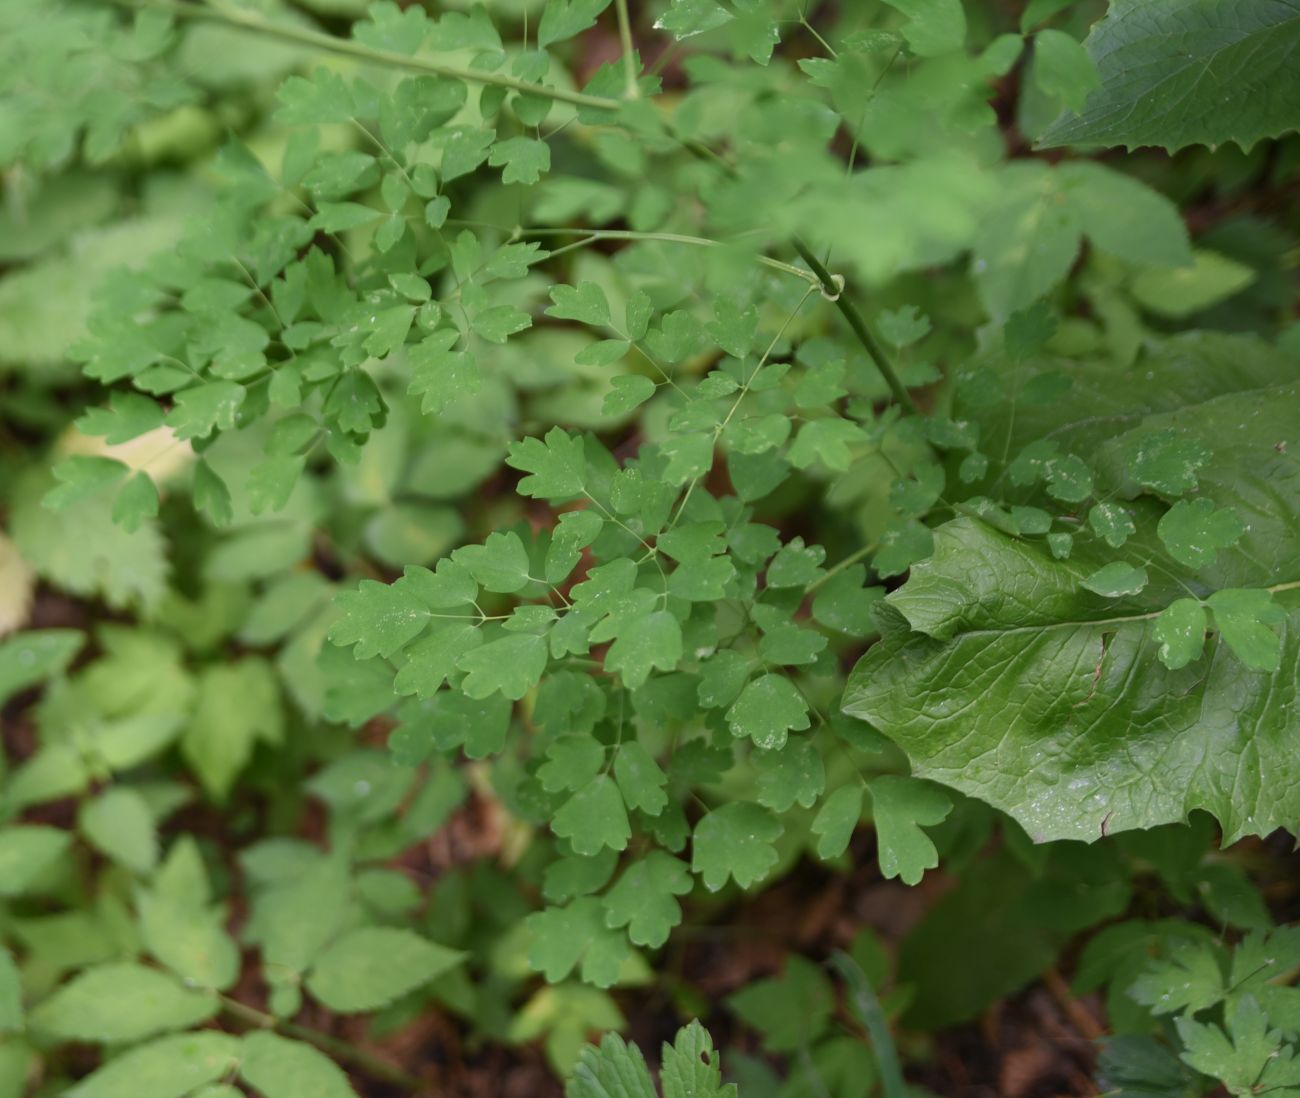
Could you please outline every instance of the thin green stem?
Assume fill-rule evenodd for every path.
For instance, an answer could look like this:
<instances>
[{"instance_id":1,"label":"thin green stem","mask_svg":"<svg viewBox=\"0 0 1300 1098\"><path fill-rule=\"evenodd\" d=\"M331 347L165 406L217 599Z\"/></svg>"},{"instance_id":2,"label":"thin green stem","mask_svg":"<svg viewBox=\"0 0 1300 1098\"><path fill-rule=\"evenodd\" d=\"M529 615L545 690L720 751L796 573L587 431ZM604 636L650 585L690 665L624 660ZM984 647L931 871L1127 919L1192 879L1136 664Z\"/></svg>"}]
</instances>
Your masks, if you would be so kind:
<instances>
[{"instance_id":1,"label":"thin green stem","mask_svg":"<svg viewBox=\"0 0 1300 1098\"><path fill-rule=\"evenodd\" d=\"M148 9L166 12L178 18L212 22L265 35L295 44L347 56L362 62L426 73L478 84L490 85L591 109L614 111L621 105L619 100L535 84L503 74L476 70L450 65L424 58L376 48L296 25L271 22L251 12L236 9L202 6L182 0L113 0L117 5L135 10Z\"/></svg>"},{"instance_id":2,"label":"thin green stem","mask_svg":"<svg viewBox=\"0 0 1300 1098\"><path fill-rule=\"evenodd\" d=\"M219 995L220 1003L224 1012L248 1024L308 1042L341 1060L350 1062L377 1079L411 1091L418 1091L424 1086L421 1080L344 1041L313 1029L282 1020L225 995Z\"/></svg>"},{"instance_id":3,"label":"thin green stem","mask_svg":"<svg viewBox=\"0 0 1300 1098\"><path fill-rule=\"evenodd\" d=\"M664 232L642 232L627 230L606 230L563 228L536 228L522 227L516 231L521 236L576 235L584 237L580 241L549 253L554 255L602 240L620 240L634 242L663 242L710 248L729 247L729 243L711 238ZM756 261L772 269L797 277L818 289L822 289L822 283L816 275L798 267L756 252L754 256Z\"/></svg>"},{"instance_id":4,"label":"thin green stem","mask_svg":"<svg viewBox=\"0 0 1300 1098\"><path fill-rule=\"evenodd\" d=\"M857 309L845 295L842 280L837 280L797 236L792 242L795 249L817 278L823 293L838 309L885 379L897 403L910 413L916 414L918 410L906 388L902 383L888 355L881 344Z\"/></svg>"},{"instance_id":5,"label":"thin green stem","mask_svg":"<svg viewBox=\"0 0 1300 1098\"><path fill-rule=\"evenodd\" d=\"M804 596L811 594L838 574L867 557L879 547L876 543L869 543L843 559L805 587Z\"/></svg>"},{"instance_id":6,"label":"thin green stem","mask_svg":"<svg viewBox=\"0 0 1300 1098\"><path fill-rule=\"evenodd\" d=\"M639 99L635 53L632 36L627 0L616 0L615 4L622 52L624 62L626 95L628 99Z\"/></svg>"},{"instance_id":7,"label":"thin green stem","mask_svg":"<svg viewBox=\"0 0 1300 1098\"><path fill-rule=\"evenodd\" d=\"M831 964L846 982L855 1012L867 1030L877 1062L882 1090L886 1098L906 1098L906 1090L895 1045L878 998L865 973L850 955L842 951L836 951L831 958Z\"/></svg>"}]
</instances>

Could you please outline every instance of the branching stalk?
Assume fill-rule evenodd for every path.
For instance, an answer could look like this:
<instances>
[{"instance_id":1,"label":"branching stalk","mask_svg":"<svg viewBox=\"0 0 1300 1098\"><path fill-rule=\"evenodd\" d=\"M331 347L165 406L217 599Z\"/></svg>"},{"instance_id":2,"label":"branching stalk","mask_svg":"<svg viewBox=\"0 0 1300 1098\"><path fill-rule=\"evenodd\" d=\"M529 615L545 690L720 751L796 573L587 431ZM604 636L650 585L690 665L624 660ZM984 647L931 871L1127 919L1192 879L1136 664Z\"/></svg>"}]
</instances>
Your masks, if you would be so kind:
<instances>
[{"instance_id":1,"label":"branching stalk","mask_svg":"<svg viewBox=\"0 0 1300 1098\"><path fill-rule=\"evenodd\" d=\"M419 1090L423 1085L421 1080L344 1041L313 1029L282 1020L225 995L220 995L220 1001L223 1012L248 1024L307 1042L343 1061L350 1062L376 1079L413 1091Z\"/></svg>"},{"instance_id":2,"label":"branching stalk","mask_svg":"<svg viewBox=\"0 0 1300 1098\"><path fill-rule=\"evenodd\" d=\"M426 73L478 84L490 85L587 108L612 111L619 109L620 101L536 84L503 74L474 70L446 64L429 59L371 47L362 43L294 25L272 22L251 12L196 4L180 0L113 0L117 5L134 10L151 9L169 13L177 18L211 22L268 36L292 43L350 57L362 62Z\"/></svg>"},{"instance_id":3,"label":"branching stalk","mask_svg":"<svg viewBox=\"0 0 1300 1098\"><path fill-rule=\"evenodd\" d=\"M916 414L918 410L882 345L851 301L845 296L843 284L832 276L825 266L803 242L797 237L792 241L796 251L818 278L824 294L838 309L885 379L897 403L910 413Z\"/></svg>"}]
</instances>

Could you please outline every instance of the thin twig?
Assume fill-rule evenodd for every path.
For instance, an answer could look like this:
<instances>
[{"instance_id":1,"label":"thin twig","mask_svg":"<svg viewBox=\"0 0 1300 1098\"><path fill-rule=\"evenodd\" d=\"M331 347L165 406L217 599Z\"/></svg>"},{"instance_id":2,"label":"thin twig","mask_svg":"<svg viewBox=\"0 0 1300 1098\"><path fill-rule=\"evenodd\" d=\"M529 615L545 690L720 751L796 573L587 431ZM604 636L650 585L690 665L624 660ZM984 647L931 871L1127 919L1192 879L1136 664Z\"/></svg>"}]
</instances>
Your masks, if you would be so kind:
<instances>
[{"instance_id":1,"label":"thin twig","mask_svg":"<svg viewBox=\"0 0 1300 1098\"><path fill-rule=\"evenodd\" d=\"M397 1068L347 1042L316 1030L283 1020L224 995L219 995L221 1006L226 1013L251 1025L310 1043L341 1060L349 1061L375 1078L412 1091L418 1090L424 1085L420 1079Z\"/></svg>"},{"instance_id":2,"label":"thin twig","mask_svg":"<svg viewBox=\"0 0 1300 1098\"><path fill-rule=\"evenodd\" d=\"M178 18L212 22L265 35L292 43L351 57L359 61L432 74L473 83L490 85L591 109L617 111L622 101L532 83L508 75L453 66L422 57L369 47L362 43L291 24L276 23L244 10L203 6L178 0L112 0L116 5L133 10L155 10L168 13Z\"/></svg>"}]
</instances>

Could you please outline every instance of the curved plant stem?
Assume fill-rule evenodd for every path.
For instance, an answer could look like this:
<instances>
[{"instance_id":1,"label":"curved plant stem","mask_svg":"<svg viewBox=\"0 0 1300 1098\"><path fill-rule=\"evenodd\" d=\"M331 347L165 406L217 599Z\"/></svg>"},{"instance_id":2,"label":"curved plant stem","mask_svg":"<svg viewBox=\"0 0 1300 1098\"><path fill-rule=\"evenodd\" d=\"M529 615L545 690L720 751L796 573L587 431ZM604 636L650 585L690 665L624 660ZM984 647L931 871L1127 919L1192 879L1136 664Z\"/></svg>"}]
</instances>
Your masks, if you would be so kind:
<instances>
[{"instance_id":1,"label":"curved plant stem","mask_svg":"<svg viewBox=\"0 0 1300 1098\"><path fill-rule=\"evenodd\" d=\"M479 84L492 85L581 107L613 111L619 109L620 101L536 84L506 75L469 69L445 64L425 58L376 48L300 26L272 22L252 13L241 10L201 5L180 0L113 0L117 5L135 10L150 9L168 13L177 18L213 22L301 45L354 58L359 61L432 74Z\"/></svg>"},{"instance_id":2,"label":"curved plant stem","mask_svg":"<svg viewBox=\"0 0 1300 1098\"><path fill-rule=\"evenodd\" d=\"M228 996L220 995L219 999L224 1012L251 1025L310 1043L342 1060L350 1062L377 1079L411 1091L419 1090L423 1085L420 1079L396 1068L347 1042L307 1027L278 1019L272 1015L242 1003Z\"/></svg>"},{"instance_id":3,"label":"curved plant stem","mask_svg":"<svg viewBox=\"0 0 1300 1098\"><path fill-rule=\"evenodd\" d=\"M729 247L726 242L710 238L666 232L642 232L627 230L608 230L573 228L524 228L516 231L523 236L568 235L580 236L585 238L575 246L582 246L600 240L616 240L650 242L663 242L710 248ZM816 275L798 267L759 253L754 253L755 260L768 267L799 278L820 290L823 285ZM554 255L572 246L550 253Z\"/></svg>"},{"instance_id":4,"label":"curved plant stem","mask_svg":"<svg viewBox=\"0 0 1300 1098\"><path fill-rule=\"evenodd\" d=\"M844 558L806 586L804 590L805 596L814 592L831 579L849 567L859 562L876 551L879 546L875 543L869 543Z\"/></svg>"},{"instance_id":5,"label":"curved plant stem","mask_svg":"<svg viewBox=\"0 0 1300 1098\"><path fill-rule=\"evenodd\" d=\"M842 283L838 282L802 241L796 237L792 242L796 251L817 277L825 296L833 302L870 356L886 381L896 401L910 413L916 414L918 410L908 391L901 381L882 345L851 301L844 295Z\"/></svg>"},{"instance_id":6,"label":"curved plant stem","mask_svg":"<svg viewBox=\"0 0 1300 1098\"><path fill-rule=\"evenodd\" d=\"M884 1098L906 1098L907 1093L893 1039L879 1001L865 973L850 955L842 951L835 951L829 963L845 980L855 1012L867 1030L877 1062Z\"/></svg>"}]
</instances>

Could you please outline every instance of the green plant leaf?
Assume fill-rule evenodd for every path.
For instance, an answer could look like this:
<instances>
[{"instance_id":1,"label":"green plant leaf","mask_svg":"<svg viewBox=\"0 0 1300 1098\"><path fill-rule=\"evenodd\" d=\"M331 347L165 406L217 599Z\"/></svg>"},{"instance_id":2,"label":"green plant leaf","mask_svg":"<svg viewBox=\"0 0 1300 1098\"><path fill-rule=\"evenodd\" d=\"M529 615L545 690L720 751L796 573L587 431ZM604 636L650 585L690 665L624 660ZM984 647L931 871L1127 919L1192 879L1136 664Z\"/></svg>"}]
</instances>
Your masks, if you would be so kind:
<instances>
[{"instance_id":1,"label":"green plant leaf","mask_svg":"<svg viewBox=\"0 0 1300 1098\"><path fill-rule=\"evenodd\" d=\"M1044 93L1060 101L1069 109L1075 112L1082 110L1089 94L1100 87L1100 77L1093 59L1076 39L1065 32L1048 28L1040 31L1034 37L1033 75L1036 81Z\"/></svg>"},{"instance_id":2,"label":"green plant leaf","mask_svg":"<svg viewBox=\"0 0 1300 1098\"><path fill-rule=\"evenodd\" d=\"M571 38L595 25L596 18L608 7L610 0L547 0L537 30L537 41L540 48L545 49L555 43Z\"/></svg>"},{"instance_id":3,"label":"green plant leaf","mask_svg":"<svg viewBox=\"0 0 1300 1098\"><path fill-rule=\"evenodd\" d=\"M1175 601L1159 614L1152 631L1153 639L1159 646L1158 654L1162 663L1171 670L1177 670L1198 659L1203 651L1207 626L1207 615L1203 606L1197 599L1183 598Z\"/></svg>"},{"instance_id":4,"label":"green plant leaf","mask_svg":"<svg viewBox=\"0 0 1300 1098\"><path fill-rule=\"evenodd\" d=\"M952 810L952 801L934 786L911 778L894 775L883 775L870 780L872 811L879 848L878 854L882 875L887 879L897 876L910 886L919 883L925 870L938 866L938 852L922 827L940 824Z\"/></svg>"},{"instance_id":5,"label":"green plant leaf","mask_svg":"<svg viewBox=\"0 0 1300 1098\"><path fill-rule=\"evenodd\" d=\"M748 683L727 712L727 720L734 736L750 738L757 747L768 749L780 748L786 741L789 732L807 729L811 725L807 704L789 679L780 674L768 673Z\"/></svg>"},{"instance_id":6,"label":"green plant leaf","mask_svg":"<svg viewBox=\"0 0 1300 1098\"><path fill-rule=\"evenodd\" d=\"M392 927L363 927L346 933L329 946L316 960L307 977L306 986L313 996L332 1010L343 1012L374 1011L464 963L464 954L432 942L408 930Z\"/></svg>"},{"instance_id":7,"label":"green plant leaf","mask_svg":"<svg viewBox=\"0 0 1300 1098\"><path fill-rule=\"evenodd\" d=\"M566 1098L651 1098L657 1098L656 1090L643 1056L635 1045L629 1045L616 1033L606 1033L598 1047L589 1045L584 1046L565 1089Z\"/></svg>"},{"instance_id":8,"label":"green plant leaf","mask_svg":"<svg viewBox=\"0 0 1300 1098\"><path fill-rule=\"evenodd\" d=\"M69 1098L179 1098L204 1085L225 1077L239 1065L241 1057L241 1040L233 1035L210 1030L164 1037L133 1048L115 1057L65 1092Z\"/></svg>"},{"instance_id":9,"label":"green plant leaf","mask_svg":"<svg viewBox=\"0 0 1300 1098\"><path fill-rule=\"evenodd\" d=\"M307 1043L286 1038L274 1033L262 1031L250 1033L243 1038L239 1071L243 1080L267 1098L356 1098L356 1094L344 1072L325 1054Z\"/></svg>"},{"instance_id":10,"label":"green plant leaf","mask_svg":"<svg viewBox=\"0 0 1300 1098\"><path fill-rule=\"evenodd\" d=\"M589 856L596 855L606 847L616 850L626 849L631 832L625 805L615 781L608 774L600 774L582 787L557 810L552 820L552 829L557 836L568 839L577 853Z\"/></svg>"},{"instance_id":11,"label":"green plant leaf","mask_svg":"<svg viewBox=\"0 0 1300 1098\"><path fill-rule=\"evenodd\" d=\"M167 974L138 964L125 962L89 967L42 1002L30 1014L31 1025L58 1040L111 1043L133 1042L171 1030L191 1028L213 1016L219 1007L215 994L187 989Z\"/></svg>"},{"instance_id":12,"label":"green plant leaf","mask_svg":"<svg viewBox=\"0 0 1300 1098\"><path fill-rule=\"evenodd\" d=\"M1213 593L1206 602L1215 624L1227 644L1246 666L1258 671L1275 672L1279 669L1282 655L1282 640L1272 627L1287 621L1287 610L1274 602L1267 590L1253 589L1225 589Z\"/></svg>"},{"instance_id":13,"label":"green plant leaf","mask_svg":"<svg viewBox=\"0 0 1300 1098\"><path fill-rule=\"evenodd\" d=\"M584 981L602 988L610 987L618 980L620 967L629 954L626 935L622 931L607 927L604 905L594 897L579 897L563 908L552 907L528 916L526 924L531 936L529 962L532 968L543 973L548 982L556 983L564 978L577 967Z\"/></svg>"},{"instance_id":14,"label":"green plant leaf","mask_svg":"<svg viewBox=\"0 0 1300 1098\"><path fill-rule=\"evenodd\" d=\"M1095 571L1080 581L1081 587L1107 598L1117 598L1136 595L1145 588L1149 580L1145 567L1131 565L1121 561L1114 561Z\"/></svg>"},{"instance_id":15,"label":"green plant leaf","mask_svg":"<svg viewBox=\"0 0 1300 1098\"><path fill-rule=\"evenodd\" d=\"M831 859L839 857L847 848L861 816L863 800L863 787L858 783L850 783L834 791L823 803L812 823L812 833L818 837L816 848L818 858Z\"/></svg>"},{"instance_id":16,"label":"green plant leaf","mask_svg":"<svg viewBox=\"0 0 1300 1098\"><path fill-rule=\"evenodd\" d=\"M84 643L84 637L74 630L49 629L26 631L0 642L0 705L16 693L60 673L67 667Z\"/></svg>"},{"instance_id":17,"label":"green plant leaf","mask_svg":"<svg viewBox=\"0 0 1300 1098\"><path fill-rule=\"evenodd\" d=\"M79 814L79 827L91 844L104 854L138 875L146 875L152 871L158 856L158 843L153 816L145 799L137 791L123 787L112 787L93 799L82 803Z\"/></svg>"},{"instance_id":18,"label":"green plant leaf","mask_svg":"<svg viewBox=\"0 0 1300 1098\"><path fill-rule=\"evenodd\" d=\"M960 0L886 0L888 4L909 18L902 31L903 36L914 53L921 57L933 57L960 49L964 43L966 32L966 16Z\"/></svg>"},{"instance_id":19,"label":"green plant leaf","mask_svg":"<svg viewBox=\"0 0 1300 1098\"><path fill-rule=\"evenodd\" d=\"M23 894L39 884L43 876L55 866L70 847L70 833L52 827L39 825L15 825L0 829L0 896L15 896Z\"/></svg>"},{"instance_id":20,"label":"green plant leaf","mask_svg":"<svg viewBox=\"0 0 1300 1098\"><path fill-rule=\"evenodd\" d=\"M773 845L783 832L783 826L769 810L751 802L735 801L716 808L703 817L695 828L693 837L692 870L700 875L709 891L719 891L730 877L742 888L748 888L764 879L777 863L778 857Z\"/></svg>"},{"instance_id":21,"label":"green plant leaf","mask_svg":"<svg viewBox=\"0 0 1300 1098\"><path fill-rule=\"evenodd\" d=\"M728 1005L741 1019L761 1033L764 1047L770 1052L790 1052L813 1045L824 1033L834 1008L834 992L829 979L820 967L797 954L790 954L781 975L752 983L729 998Z\"/></svg>"},{"instance_id":22,"label":"green plant leaf","mask_svg":"<svg viewBox=\"0 0 1300 1098\"><path fill-rule=\"evenodd\" d=\"M1165 547L1176 561L1188 568L1197 569L1215 562L1219 550L1229 548L1237 542L1245 532L1245 526L1232 508L1216 509L1212 501L1205 499L1177 501L1161 519L1158 526L1158 534Z\"/></svg>"},{"instance_id":23,"label":"green plant leaf","mask_svg":"<svg viewBox=\"0 0 1300 1098\"><path fill-rule=\"evenodd\" d=\"M1156 620L1172 598L1165 582L1138 595L1104 599L1081 591L1075 562L1059 562L974 520L959 519L938 529L934 558L914 568L907 584L888 598L890 629L853 672L845 697L845 711L869 721L906 748L915 772L1008 810L1033 837L1095 839L1108 832L1181 820L1196 807L1218 816L1229 836L1268 832L1300 811L1286 747L1293 730L1289 719L1267 705L1272 681L1241 663L1217 658L1211 674L1170 671L1157 658ZM1253 591L1240 619L1239 643L1253 661L1277 667L1278 635L1258 619L1268 594ZM1244 752L1259 760L1256 779L1244 787L1235 776ZM1149 698L1161 698L1161 720L1154 725L1140 718ZM1014 606L996 601L1023 584L1028 601ZM1154 751L1166 761L1154 771L1136 761ZM1300 642L1288 629L1288 654ZM1249 738L1230 733L1227 729L1250 728Z\"/></svg>"},{"instance_id":24,"label":"green plant leaf","mask_svg":"<svg viewBox=\"0 0 1300 1098\"><path fill-rule=\"evenodd\" d=\"M690 871L684 863L661 851L656 850L630 865L604 896L607 924L612 927L626 927L629 940L636 945L657 948L666 942L670 931L682 921L682 911L675 897L689 894L693 887Z\"/></svg>"},{"instance_id":25,"label":"green plant leaf","mask_svg":"<svg viewBox=\"0 0 1300 1098\"><path fill-rule=\"evenodd\" d=\"M1226 1031L1214 1023L1204 1024L1194 1021L1189 1014L1174 1021L1185 1048L1181 1058L1200 1073L1222 1081L1232 1095L1247 1096L1263 1090L1272 1091L1300 1082L1300 1063L1296 1062L1293 1048L1283 1048L1283 1035L1268 1028L1268 1021L1256 998L1246 994L1229 1014Z\"/></svg>"},{"instance_id":26,"label":"green plant leaf","mask_svg":"<svg viewBox=\"0 0 1300 1098\"><path fill-rule=\"evenodd\" d=\"M1101 87L1089 97L1080 114L1063 116L1044 135L1039 145L1126 146L1156 145L1172 153L1190 144L1221 145L1233 140L1247 151L1259 140L1293 131L1300 116L1300 79L1292 62L1300 40L1300 17L1286 0L1113 0L1105 18L1096 25L1084 46L1097 65Z\"/></svg>"},{"instance_id":27,"label":"green plant leaf","mask_svg":"<svg viewBox=\"0 0 1300 1098\"><path fill-rule=\"evenodd\" d=\"M271 665L258 657L248 657L239 661L207 668L198 679L193 714L181 736L181 751L209 795L222 801L229 793L238 775L250 761L257 742L275 746L282 738L284 720L279 688Z\"/></svg>"},{"instance_id":28,"label":"green plant leaf","mask_svg":"<svg viewBox=\"0 0 1300 1098\"><path fill-rule=\"evenodd\" d=\"M545 670L548 660L546 637L527 634L517 634L504 636L463 652L457 659L456 666L467 673L461 687L469 699L483 699L499 692L509 700L518 700L537 684Z\"/></svg>"},{"instance_id":29,"label":"green plant leaf","mask_svg":"<svg viewBox=\"0 0 1300 1098\"><path fill-rule=\"evenodd\" d=\"M676 667L682 656L682 635L681 626L673 614L665 610L639 615L619 624L617 636L606 653L605 662L606 670L619 673L627 687L635 689L644 685L653 669L668 671ZM599 628L590 635L595 643L609 638L609 631L601 632Z\"/></svg>"},{"instance_id":30,"label":"green plant leaf","mask_svg":"<svg viewBox=\"0 0 1300 1098\"><path fill-rule=\"evenodd\" d=\"M671 1046L665 1043L662 1053L661 1081L665 1098L736 1098L736 1084L723 1084L721 1080L721 1060L713 1045L711 1037L697 1019L679 1030Z\"/></svg>"}]
</instances>

